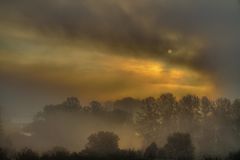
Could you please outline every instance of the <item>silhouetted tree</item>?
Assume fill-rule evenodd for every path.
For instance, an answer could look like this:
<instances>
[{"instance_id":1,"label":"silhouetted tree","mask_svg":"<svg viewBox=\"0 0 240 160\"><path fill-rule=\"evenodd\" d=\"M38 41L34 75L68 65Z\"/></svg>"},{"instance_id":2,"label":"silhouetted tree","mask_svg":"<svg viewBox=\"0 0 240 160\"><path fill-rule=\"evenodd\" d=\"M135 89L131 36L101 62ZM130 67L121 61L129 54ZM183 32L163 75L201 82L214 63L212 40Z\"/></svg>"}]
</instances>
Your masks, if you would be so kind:
<instances>
[{"instance_id":1,"label":"silhouetted tree","mask_svg":"<svg viewBox=\"0 0 240 160\"><path fill-rule=\"evenodd\" d=\"M156 144L157 143L153 143L149 145L146 149L144 153L144 156L145 158L153 160L153 159L157 158L158 154L158 148Z\"/></svg>"},{"instance_id":2,"label":"silhouetted tree","mask_svg":"<svg viewBox=\"0 0 240 160\"><path fill-rule=\"evenodd\" d=\"M142 152L141 151L129 150L122 150L118 153L120 154L119 158L120 157L119 159L121 160L121 159L125 160L129 159L130 160L139 160L143 159Z\"/></svg>"},{"instance_id":3,"label":"silhouetted tree","mask_svg":"<svg viewBox=\"0 0 240 160\"><path fill-rule=\"evenodd\" d=\"M189 94L189 95L184 96L179 100L178 107L178 117L179 124L181 128L181 132L197 132L197 131L199 128L199 124L198 122L201 115L200 114L200 100L198 96L193 95ZM194 133L193 135L195 135Z\"/></svg>"},{"instance_id":4,"label":"silhouetted tree","mask_svg":"<svg viewBox=\"0 0 240 160\"><path fill-rule=\"evenodd\" d=\"M41 160L69 160L71 159L71 155L70 154L65 148L61 147L54 147L53 149L43 154L42 153Z\"/></svg>"},{"instance_id":5,"label":"silhouetted tree","mask_svg":"<svg viewBox=\"0 0 240 160\"><path fill-rule=\"evenodd\" d=\"M39 160L39 155L35 152L30 149L26 148L16 154L15 159L18 160Z\"/></svg>"},{"instance_id":6,"label":"silhouetted tree","mask_svg":"<svg viewBox=\"0 0 240 160\"><path fill-rule=\"evenodd\" d=\"M82 109L82 105L81 107L79 100L75 97L68 97L65 101L60 104L52 105L48 105L44 107L44 110L42 114L39 115L45 116L49 114L58 112L63 111L78 111Z\"/></svg>"},{"instance_id":7,"label":"silhouetted tree","mask_svg":"<svg viewBox=\"0 0 240 160\"><path fill-rule=\"evenodd\" d=\"M157 100L157 104L158 102L159 108L158 106L160 113L161 111L161 116L163 120L163 123L168 121L174 117L177 112L178 111L176 97L172 96L174 95L170 93L164 93L166 94L162 94Z\"/></svg>"},{"instance_id":8,"label":"silhouetted tree","mask_svg":"<svg viewBox=\"0 0 240 160\"><path fill-rule=\"evenodd\" d=\"M5 150L1 148L0 149L0 160L10 160L10 158L8 156L7 150Z\"/></svg>"},{"instance_id":9,"label":"silhouetted tree","mask_svg":"<svg viewBox=\"0 0 240 160\"><path fill-rule=\"evenodd\" d=\"M201 101L200 105L201 103L201 108L202 116L204 117L209 116L209 113L213 111L214 107L213 109L213 103L208 97L204 96L203 98L202 96L200 103Z\"/></svg>"},{"instance_id":10,"label":"silhouetted tree","mask_svg":"<svg viewBox=\"0 0 240 160\"><path fill-rule=\"evenodd\" d=\"M62 103L64 104L63 105L66 109L71 110L76 110L81 108L80 102L79 102L78 98L74 97L68 97L66 101Z\"/></svg>"},{"instance_id":11,"label":"silhouetted tree","mask_svg":"<svg viewBox=\"0 0 240 160\"><path fill-rule=\"evenodd\" d=\"M221 117L222 118L227 118L227 117L229 113L230 111L231 113L231 101L229 99L225 98L218 98L215 103L216 103L216 109L215 113L216 115Z\"/></svg>"},{"instance_id":12,"label":"silhouetted tree","mask_svg":"<svg viewBox=\"0 0 240 160\"><path fill-rule=\"evenodd\" d=\"M155 140L159 138L160 135L157 133L161 133L160 132L162 121L161 115L160 113L159 106L156 101L153 97L149 97L143 100L143 102L144 106L143 106L141 111L137 113L136 121L137 127L138 132L143 136L146 142L146 144L148 144Z\"/></svg>"},{"instance_id":13,"label":"silhouetted tree","mask_svg":"<svg viewBox=\"0 0 240 160\"><path fill-rule=\"evenodd\" d=\"M223 151L228 149L228 147L232 147L233 145L231 144L234 138L232 136L235 134L232 134L234 132L233 129L232 112L233 113L231 102L228 98L218 98L215 102L215 109L213 113L214 113L214 122L215 122L212 126L214 129L214 147L216 154L219 149ZM230 137L229 134L231 134L231 135ZM227 139L225 138L228 137Z\"/></svg>"},{"instance_id":14,"label":"silhouetted tree","mask_svg":"<svg viewBox=\"0 0 240 160\"><path fill-rule=\"evenodd\" d=\"M163 147L167 159L178 160L192 160L194 156L194 149L193 145L191 141L191 138L189 134L181 133L174 133L168 137L167 144Z\"/></svg>"},{"instance_id":15,"label":"silhouetted tree","mask_svg":"<svg viewBox=\"0 0 240 160\"><path fill-rule=\"evenodd\" d=\"M175 96L173 94L169 93L164 93L166 94L163 94L157 99L158 107L160 113L159 113L161 117L161 128L162 132L166 133L173 132L173 128L174 130L174 132L179 130L179 119L178 114L179 110L178 103ZM173 127L168 127L171 126Z\"/></svg>"},{"instance_id":16,"label":"silhouetted tree","mask_svg":"<svg viewBox=\"0 0 240 160\"><path fill-rule=\"evenodd\" d=\"M233 152L228 155L227 160L239 160L240 158L240 151L236 151L238 152Z\"/></svg>"},{"instance_id":17,"label":"silhouetted tree","mask_svg":"<svg viewBox=\"0 0 240 160\"><path fill-rule=\"evenodd\" d=\"M182 132L191 133L192 136L197 145L196 148L201 152L213 151L217 153L229 150L234 150L238 149L235 144L240 142L240 99L236 99L233 103L227 98L220 98L214 101L209 99L208 97L203 97L200 99L194 95L189 95L183 96L178 102L172 93L166 93L157 98L149 97L141 101L136 99L127 97L121 100L115 101L114 106L107 110L102 104L96 101L92 101L88 106L83 108L80 104L78 99L74 97L69 97L62 103L55 105L49 105L44 108L43 112L39 113L33 123L24 128L24 130L32 134L31 138L37 138L42 140L54 131L59 132L53 138L45 140L54 144L59 142L59 137L61 139L66 138L60 145L67 145L63 142L74 143L75 138L71 139L73 142L69 142L66 135L78 135L79 128L77 129L79 123L86 123L88 129L100 124L99 127L104 126L102 129L111 126L126 125L129 129L134 123L137 133L136 135L140 134L144 139L144 148L152 142L160 144L165 140L169 133ZM101 151L104 155L119 149L117 144L118 138L109 138L110 136L104 132L94 134L89 137L89 142L86 147L86 151L99 154ZM172 146L169 143L159 151L165 156L165 150L167 146ZM128 109L127 106L135 109ZM137 111L137 113L132 113L133 111ZM107 140L101 140L105 138ZM137 109L139 106L140 110ZM51 132L46 132L47 130ZM87 131L89 135L89 130Z\"/></svg>"},{"instance_id":18,"label":"silhouetted tree","mask_svg":"<svg viewBox=\"0 0 240 160\"><path fill-rule=\"evenodd\" d=\"M153 141L157 142L158 143L163 140L163 139L166 135L162 133L166 133L170 132L170 129L175 128L177 131L178 125L178 121L177 116L178 108L176 98L170 93L165 93L160 96L157 100L152 97L147 98L143 100L143 102L144 106L143 106L141 111L137 114L136 120L138 128L139 133L145 138L146 142L146 144L148 144ZM168 127L169 125L173 126L172 128Z\"/></svg>"},{"instance_id":19,"label":"silhouetted tree","mask_svg":"<svg viewBox=\"0 0 240 160\"><path fill-rule=\"evenodd\" d=\"M197 143L195 144L199 145L197 147L201 148L201 152L208 152L210 147L211 148L213 147L214 139L214 123L216 123L214 120L213 114L214 110L214 102L207 97L205 96L201 98L200 103L200 113L197 118L198 127L195 129L198 136L196 138L196 136L194 137Z\"/></svg>"},{"instance_id":20,"label":"silhouetted tree","mask_svg":"<svg viewBox=\"0 0 240 160\"><path fill-rule=\"evenodd\" d=\"M90 153L94 153L99 155L103 155L115 153L120 150L119 149L118 145L119 137L117 135L112 132L107 132L101 131L97 133L95 133L93 134L88 137L88 142L86 146L85 152Z\"/></svg>"},{"instance_id":21,"label":"silhouetted tree","mask_svg":"<svg viewBox=\"0 0 240 160\"><path fill-rule=\"evenodd\" d=\"M240 124L239 126L240 122L240 99L235 99L232 105L232 123L234 132L237 138L239 143L240 143L240 134L239 136L240 130Z\"/></svg>"},{"instance_id":22,"label":"silhouetted tree","mask_svg":"<svg viewBox=\"0 0 240 160\"><path fill-rule=\"evenodd\" d=\"M141 101L137 99L130 97L125 97L125 98L118 100L115 101L113 105L114 109L122 110L133 114L134 112L139 111L139 110L143 105Z\"/></svg>"},{"instance_id":23,"label":"silhouetted tree","mask_svg":"<svg viewBox=\"0 0 240 160\"><path fill-rule=\"evenodd\" d=\"M188 117L193 118L194 114L195 113L199 110L200 102L199 98L197 96L193 95L189 95L191 94L184 96L179 100L180 108L181 106L180 111L180 113L183 114L183 115Z\"/></svg>"},{"instance_id":24,"label":"silhouetted tree","mask_svg":"<svg viewBox=\"0 0 240 160\"><path fill-rule=\"evenodd\" d=\"M99 112L103 110L103 108L100 102L96 101L91 101L90 104L90 112L91 110L94 114L95 113Z\"/></svg>"}]
</instances>

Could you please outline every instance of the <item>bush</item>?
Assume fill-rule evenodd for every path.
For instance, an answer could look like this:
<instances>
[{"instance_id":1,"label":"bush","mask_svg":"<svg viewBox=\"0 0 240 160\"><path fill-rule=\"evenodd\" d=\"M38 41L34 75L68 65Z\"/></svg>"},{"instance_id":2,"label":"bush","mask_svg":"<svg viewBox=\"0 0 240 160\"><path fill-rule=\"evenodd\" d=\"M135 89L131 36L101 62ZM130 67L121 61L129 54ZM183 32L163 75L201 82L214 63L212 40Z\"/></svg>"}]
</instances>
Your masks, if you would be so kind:
<instances>
[{"instance_id":1,"label":"bush","mask_svg":"<svg viewBox=\"0 0 240 160\"><path fill-rule=\"evenodd\" d=\"M21 151L17 153L15 158L17 159L15 160L39 160L40 159L38 154L30 149L26 148Z\"/></svg>"},{"instance_id":2,"label":"bush","mask_svg":"<svg viewBox=\"0 0 240 160\"><path fill-rule=\"evenodd\" d=\"M118 144L119 138L117 135L111 132L106 132L100 131L100 132L93 134L88 137L88 142L86 146L85 152L88 153L92 154L103 155L112 154L118 152L119 150Z\"/></svg>"},{"instance_id":3,"label":"bush","mask_svg":"<svg viewBox=\"0 0 240 160\"><path fill-rule=\"evenodd\" d=\"M166 145L165 145L163 149L165 153L167 159L176 160L192 160L194 156L194 148L192 144L190 135L189 134L181 133L175 133L168 137L168 141Z\"/></svg>"}]
</instances>

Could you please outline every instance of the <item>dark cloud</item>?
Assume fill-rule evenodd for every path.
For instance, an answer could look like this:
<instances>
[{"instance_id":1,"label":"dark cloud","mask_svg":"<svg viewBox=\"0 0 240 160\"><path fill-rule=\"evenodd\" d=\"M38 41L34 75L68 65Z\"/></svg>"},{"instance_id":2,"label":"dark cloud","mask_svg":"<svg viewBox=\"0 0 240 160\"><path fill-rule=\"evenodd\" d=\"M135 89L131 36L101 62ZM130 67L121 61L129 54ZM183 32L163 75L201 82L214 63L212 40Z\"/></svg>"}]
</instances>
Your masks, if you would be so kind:
<instances>
[{"instance_id":1,"label":"dark cloud","mask_svg":"<svg viewBox=\"0 0 240 160\"><path fill-rule=\"evenodd\" d=\"M128 55L143 58L161 59L173 64L181 65L204 72L210 73L219 84L229 83L234 86L229 88L239 89L240 87L237 83L240 79L238 72L240 65L238 61L239 57L239 45L235 42L239 42L239 26L240 28L238 2L234 0L227 1L211 0L201 0L197 1L185 0L135 0L131 1L123 0L118 0L114 1L108 0L83 0L79 1L69 0L53 0L49 1L37 0L0 0L1 23L15 25L24 30L31 29L49 38L54 37L61 39L66 39L70 41L83 41L92 45L93 47L99 46L112 51L106 53L113 53L123 55ZM194 40L204 45L199 46L195 44ZM168 54L169 49L173 50L173 54Z\"/></svg>"},{"instance_id":2,"label":"dark cloud","mask_svg":"<svg viewBox=\"0 0 240 160\"><path fill-rule=\"evenodd\" d=\"M62 0L42 1L38 0L10 1L1 0L1 9L4 14L0 17L7 22L15 23L25 28L30 28L42 33L46 36L52 36L75 41L78 40L82 40L98 46L102 46L108 49L112 50L116 53L131 55L138 57L163 58L175 63L195 65L191 61L197 61L199 57L192 56L191 58L187 58L181 55L177 56L169 55L167 51L171 49L175 51L182 47L189 47L191 39L190 30L194 31L195 17L191 16L193 9L185 8L186 3L181 4L180 7L172 2L150 0L150 1L143 0L130 2L126 1L115 1L103 0L100 2L94 0L82 1L68 1ZM180 40L172 40L167 37L168 32L180 34Z\"/></svg>"}]
</instances>

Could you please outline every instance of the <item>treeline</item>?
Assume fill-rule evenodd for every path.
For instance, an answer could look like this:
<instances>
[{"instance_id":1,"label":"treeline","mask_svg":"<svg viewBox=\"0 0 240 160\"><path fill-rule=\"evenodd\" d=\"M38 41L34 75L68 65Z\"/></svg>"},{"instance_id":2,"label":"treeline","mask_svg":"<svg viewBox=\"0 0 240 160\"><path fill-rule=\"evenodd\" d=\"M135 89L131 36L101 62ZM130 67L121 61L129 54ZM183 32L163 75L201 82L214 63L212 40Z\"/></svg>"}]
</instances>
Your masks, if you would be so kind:
<instances>
[{"instance_id":1,"label":"treeline","mask_svg":"<svg viewBox=\"0 0 240 160\"><path fill-rule=\"evenodd\" d=\"M145 138L146 142L159 141L163 140L169 133L178 132L184 132L189 133L193 136L194 144L200 153L206 153L223 154L230 150L235 150L239 149L240 139L240 99L237 99L232 102L232 101L226 98L219 98L215 100L212 100L207 97L200 98L194 95L187 95L178 100L171 94L163 94L157 99L150 97L144 100L143 99L143 104L142 111L138 112L138 115L136 119L137 129Z\"/></svg>"},{"instance_id":2,"label":"treeline","mask_svg":"<svg viewBox=\"0 0 240 160\"><path fill-rule=\"evenodd\" d=\"M200 97L193 95L187 95L177 99L172 93L166 93L157 98L149 97L141 100L128 97L123 99L111 102L101 103L97 101L92 101L86 106L81 105L78 99L74 97L70 97L62 103L54 105L48 105L34 117L34 121L23 129L24 134L13 137L18 140L21 147L24 145L37 150L42 150L56 146L62 146L72 150L82 150L86 143L86 138L92 133L96 133L101 130L115 132L119 137L121 141L129 144L122 148L138 148L132 145L135 141L144 140L139 148L146 148L153 143L162 147L158 153L164 150L165 146L168 142L169 135L176 133L188 133L191 137L191 142L194 147L195 155L202 157L203 155L220 156L225 156L230 152L237 152L240 148L240 99L236 99L232 101L227 98L220 98L213 100L206 97ZM160 155L166 155L167 151Z\"/></svg>"},{"instance_id":3,"label":"treeline","mask_svg":"<svg viewBox=\"0 0 240 160\"><path fill-rule=\"evenodd\" d=\"M194 155L194 147L192 143L190 135L186 133L175 133L169 136L168 137L167 142L163 147L159 148L156 143L152 143L144 150L126 150L120 149L118 145L119 137L112 132L107 132L102 131L92 134L88 138L88 142L86 145L85 149L80 152L70 152L66 149L61 147L56 147L46 152L40 153L36 152L29 148L25 148L20 151L6 150L0 148L0 159L3 160L114 160L176 160L192 160L196 159L203 160L239 160L240 156L240 151L232 153L225 157L209 156L205 155L196 158Z\"/></svg>"},{"instance_id":4,"label":"treeline","mask_svg":"<svg viewBox=\"0 0 240 160\"><path fill-rule=\"evenodd\" d=\"M207 97L200 97L193 95L187 95L177 100L175 96L171 93L167 93L157 97L159 98L150 97L140 100L132 98L126 98L110 103L101 104L101 102L93 101L87 106L82 106L77 98L71 97L61 104L57 105L49 105L44 108L44 111L36 116L35 123L39 124L39 121L48 122L52 115L58 112L72 112L71 115L75 114L78 117L83 117L88 115L87 120L97 119L94 123L102 122L108 125L116 126L126 124L136 131L138 135L144 138L144 145L146 146L153 142L162 145L169 134L176 132L190 133L193 138L194 144L199 152L205 153L209 152L217 154L226 152L230 150L235 150L239 148L240 140L240 98L233 101L226 98L219 98L215 100L212 100Z\"/></svg>"}]
</instances>

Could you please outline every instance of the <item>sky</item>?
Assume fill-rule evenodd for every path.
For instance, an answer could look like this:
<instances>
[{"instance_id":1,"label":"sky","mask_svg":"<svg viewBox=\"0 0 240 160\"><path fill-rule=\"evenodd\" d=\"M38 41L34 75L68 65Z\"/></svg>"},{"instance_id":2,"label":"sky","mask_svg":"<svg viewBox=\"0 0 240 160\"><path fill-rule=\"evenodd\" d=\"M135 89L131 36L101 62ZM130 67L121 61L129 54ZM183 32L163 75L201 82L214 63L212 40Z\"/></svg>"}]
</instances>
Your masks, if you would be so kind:
<instances>
[{"instance_id":1,"label":"sky","mask_svg":"<svg viewBox=\"0 0 240 160\"><path fill-rule=\"evenodd\" d=\"M232 98L239 97L240 83L240 76L239 72L240 64L240 44L240 6L238 0L122 0L20 0L0 0L0 102L5 118L17 121L29 121L35 113L41 110L44 105L59 103L69 96L77 96L83 104L93 100L112 100L130 96L137 98L141 98L149 96L158 96L162 93L171 92L179 97L189 93L201 96L206 95L211 97L224 96Z\"/></svg>"}]
</instances>

